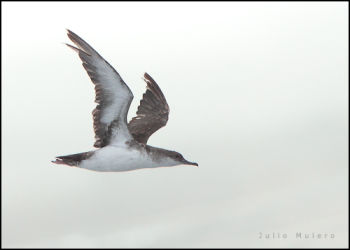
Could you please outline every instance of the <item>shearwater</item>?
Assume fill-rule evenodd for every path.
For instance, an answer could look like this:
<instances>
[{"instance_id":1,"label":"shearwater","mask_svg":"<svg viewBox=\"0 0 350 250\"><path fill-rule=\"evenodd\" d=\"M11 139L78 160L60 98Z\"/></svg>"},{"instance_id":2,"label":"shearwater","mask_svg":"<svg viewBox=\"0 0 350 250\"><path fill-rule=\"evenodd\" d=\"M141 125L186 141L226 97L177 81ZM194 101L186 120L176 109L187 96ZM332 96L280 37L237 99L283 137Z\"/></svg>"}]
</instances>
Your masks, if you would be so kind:
<instances>
[{"instance_id":1,"label":"shearwater","mask_svg":"<svg viewBox=\"0 0 350 250\"><path fill-rule=\"evenodd\" d=\"M78 53L83 65L95 87L95 101L97 105L93 112L93 125L95 136L95 141L94 146L99 149L81 153L62 156L57 156L53 163L66 165L96 171L109 171L114 172L135 170L138 169L174 166L184 164L198 166L197 163L187 161L180 153L147 145L147 141L151 135L166 124L168 120L169 111L169 107L163 94L156 82L145 72L144 79L147 84L147 88L138 107L136 115L131 121L127 122L127 115L133 96L132 92L114 68L86 42L72 31L67 30L67 34L69 38L77 47L67 44L65 44Z\"/></svg>"}]
</instances>

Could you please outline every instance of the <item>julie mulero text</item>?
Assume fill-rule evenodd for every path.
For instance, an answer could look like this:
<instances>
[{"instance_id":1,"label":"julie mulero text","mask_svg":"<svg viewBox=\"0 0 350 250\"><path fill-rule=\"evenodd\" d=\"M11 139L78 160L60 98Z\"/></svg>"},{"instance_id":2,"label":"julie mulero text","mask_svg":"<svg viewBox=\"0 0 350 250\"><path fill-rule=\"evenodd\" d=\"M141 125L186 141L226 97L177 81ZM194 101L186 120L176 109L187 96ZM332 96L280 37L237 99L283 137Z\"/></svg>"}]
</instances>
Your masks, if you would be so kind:
<instances>
[{"instance_id":1,"label":"julie mulero text","mask_svg":"<svg viewBox=\"0 0 350 250\"><path fill-rule=\"evenodd\" d=\"M333 239L335 238L335 234L334 233L330 233L302 232L297 232L293 234L284 233L278 232L273 232L269 233L259 232L259 239L286 239L290 238L301 239Z\"/></svg>"}]
</instances>

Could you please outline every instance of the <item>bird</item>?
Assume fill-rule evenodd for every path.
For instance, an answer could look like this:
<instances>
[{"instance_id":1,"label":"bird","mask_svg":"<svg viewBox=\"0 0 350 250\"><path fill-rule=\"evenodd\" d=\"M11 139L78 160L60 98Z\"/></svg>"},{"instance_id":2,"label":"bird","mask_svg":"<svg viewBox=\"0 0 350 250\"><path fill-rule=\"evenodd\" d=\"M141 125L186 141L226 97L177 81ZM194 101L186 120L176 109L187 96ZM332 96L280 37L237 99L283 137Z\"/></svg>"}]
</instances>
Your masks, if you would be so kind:
<instances>
[{"instance_id":1,"label":"bird","mask_svg":"<svg viewBox=\"0 0 350 250\"><path fill-rule=\"evenodd\" d=\"M96 106L92 112L95 137L94 150L80 153L60 156L56 156L53 163L58 164L62 164L73 167L101 172L121 172L149 168L168 167L180 165L190 165L199 167L197 163L188 161L178 152L148 145L147 143L150 136L162 127L167 124L169 113L169 106L159 86L148 73L144 73L143 79L146 83L146 90L144 93L137 109L136 115L127 123L127 116L129 108L134 96L130 89L115 69L94 49L85 41L71 30L67 29L67 36L73 42L75 46L66 43L67 46L75 51L81 60L83 66L95 87L95 100Z\"/></svg>"}]
</instances>

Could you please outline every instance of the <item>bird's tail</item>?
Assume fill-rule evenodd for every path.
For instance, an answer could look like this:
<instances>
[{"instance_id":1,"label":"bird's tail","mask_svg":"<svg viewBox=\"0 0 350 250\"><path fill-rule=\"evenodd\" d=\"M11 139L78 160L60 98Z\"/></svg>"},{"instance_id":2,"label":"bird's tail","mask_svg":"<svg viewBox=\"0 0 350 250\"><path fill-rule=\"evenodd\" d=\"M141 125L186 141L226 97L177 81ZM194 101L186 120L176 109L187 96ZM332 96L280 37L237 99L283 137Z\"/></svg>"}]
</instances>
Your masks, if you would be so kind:
<instances>
[{"instance_id":1,"label":"bird's tail","mask_svg":"<svg viewBox=\"0 0 350 250\"><path fill-rule=\"evenodd\" d=\"M81 161L88 159L93 153L93 151L88 151L90 152L85 152L81 153L68 155L64 156L57 156L55 160L56 161L52 161L53 163L58 164L62 164L72 166L77 166L79 165Z\"/></svg>"}]
</instances>

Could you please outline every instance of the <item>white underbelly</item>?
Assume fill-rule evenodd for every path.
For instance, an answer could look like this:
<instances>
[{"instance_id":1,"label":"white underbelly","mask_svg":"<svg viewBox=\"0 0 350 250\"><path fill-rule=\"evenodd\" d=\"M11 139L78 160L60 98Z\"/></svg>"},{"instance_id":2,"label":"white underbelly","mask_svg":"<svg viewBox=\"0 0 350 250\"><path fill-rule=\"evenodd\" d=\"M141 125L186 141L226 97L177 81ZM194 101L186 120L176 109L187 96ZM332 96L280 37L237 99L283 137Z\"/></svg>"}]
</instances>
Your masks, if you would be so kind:
<instances>
[{"instance_id":1,"label":"white underbelly","mask_svg":"<svg viewBox=\"0 0 350 250\"><path fill-rule=\"evenodd\" d=\"M119 146L107 146L98 150L88 159L82 161L79 167L91 170L100 171L111 171L115 172L122 171L128 171L143 168L149 168L157 166L147 154L145 150L141 151L130 148Z\"/></svg>"}]
</instances>

